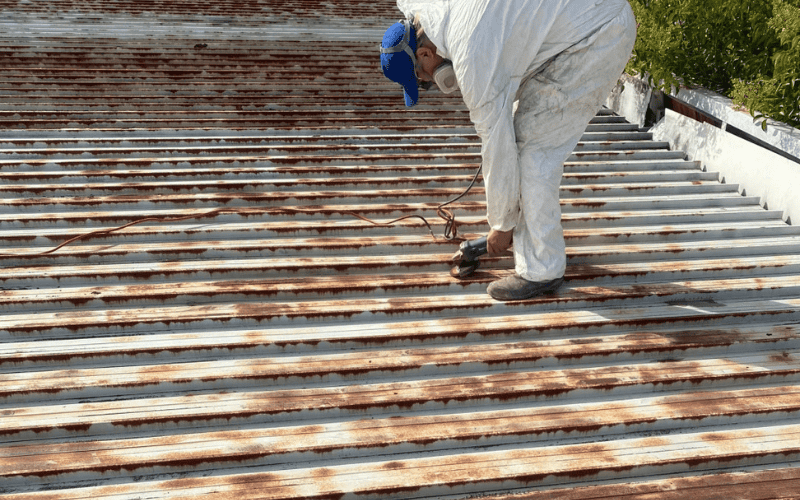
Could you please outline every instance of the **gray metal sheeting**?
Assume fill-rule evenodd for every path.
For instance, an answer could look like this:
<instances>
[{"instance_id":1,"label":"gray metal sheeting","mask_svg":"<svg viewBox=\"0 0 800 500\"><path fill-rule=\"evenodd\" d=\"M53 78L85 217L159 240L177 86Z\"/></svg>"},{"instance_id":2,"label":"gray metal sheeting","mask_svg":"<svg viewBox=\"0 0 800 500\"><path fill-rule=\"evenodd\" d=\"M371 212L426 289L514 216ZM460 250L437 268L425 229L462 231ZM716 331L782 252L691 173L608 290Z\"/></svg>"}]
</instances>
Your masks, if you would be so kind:
<instances>
[{"instance_id":1,"label":"gray metal sheeting","mask_svg":"<svg viewBox=\"0 0 800 500\"><path fill-rule=\"evenodd\" d=\"M512 271L510 257L494 258L466 282L450 278L447 261L459 243L443 240L435 206L464 190L480 160L480 146L460 97L430 92L413 111L404 109L398 87L379 74L374 40L358 40L399 16L392 2L153 2L37 1L0 3L4 29L0 42L0 312L0 497L12 499L345 498L621 498L789 498L800 490L800 253L800 231L710 172L608 112L599 112L566 165L561 194L568 255L567 284L555 295L524 302L498 303L484 293L487 283ZM479 185L455 205L462 234L474 237L486 231L484 189ZM324 40L343 11L352 13L350 39ZM146 219L121 231L98 234L42 255L72 237ZM411 213L424 215L438 236L434 239L418 218L387 226L385 222ZM216 26L203 40L188 35L196 25Z\"/></svg>"}]
</instances>

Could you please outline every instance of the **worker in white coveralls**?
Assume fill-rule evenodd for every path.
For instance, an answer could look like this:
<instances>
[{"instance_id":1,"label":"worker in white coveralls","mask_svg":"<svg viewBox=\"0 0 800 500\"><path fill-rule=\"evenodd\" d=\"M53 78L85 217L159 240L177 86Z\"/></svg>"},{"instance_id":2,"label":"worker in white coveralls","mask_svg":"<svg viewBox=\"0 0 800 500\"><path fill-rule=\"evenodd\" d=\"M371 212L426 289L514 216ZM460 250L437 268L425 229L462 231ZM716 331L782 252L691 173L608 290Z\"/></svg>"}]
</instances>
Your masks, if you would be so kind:
<instances>
[{"instance_id":1,"label":"worker in white coveralls","mask_svg":"<svg viewBox=\"0 0 800 500\"><path fill-rule=\"evenodd\" d=\"M389 27L381 43L381 61L385 76L402 85L406 106L414 106L419 99L419 88L434 81L445 94L460 89L482 143L483 172L490 229L487 246L490 255L500 254L513 245L515 274L489 284L487 291L496 300L520 300L555 291L561 284L567 266L559 200L559 189L564 163L577 144L590 119L595 115L621 74L630 56L636 35L636 23L628 0L398 0L398 6L407 18Z\"/></svg>"}]
</instances>

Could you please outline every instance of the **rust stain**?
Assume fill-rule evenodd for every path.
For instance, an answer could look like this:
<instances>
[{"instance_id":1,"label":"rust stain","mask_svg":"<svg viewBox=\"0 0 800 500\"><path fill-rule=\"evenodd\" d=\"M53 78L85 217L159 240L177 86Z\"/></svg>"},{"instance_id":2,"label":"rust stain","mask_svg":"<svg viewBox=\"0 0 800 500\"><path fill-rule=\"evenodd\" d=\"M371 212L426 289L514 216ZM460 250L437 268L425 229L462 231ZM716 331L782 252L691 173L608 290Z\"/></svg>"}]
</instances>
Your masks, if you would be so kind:
<instances>
[{"instance_id":1,"label":"rust stain","mask_svg":"<svg viewBox=\"0 0 800 500\"><path fill-rule=\"evenodd\" d=\"M770 356L770 361L777 363L784 363L788 364L797 363L797 361L795 357L791 355L787 352L783 352L783 353L775 355Z\"/></svg>"}]
</instances>

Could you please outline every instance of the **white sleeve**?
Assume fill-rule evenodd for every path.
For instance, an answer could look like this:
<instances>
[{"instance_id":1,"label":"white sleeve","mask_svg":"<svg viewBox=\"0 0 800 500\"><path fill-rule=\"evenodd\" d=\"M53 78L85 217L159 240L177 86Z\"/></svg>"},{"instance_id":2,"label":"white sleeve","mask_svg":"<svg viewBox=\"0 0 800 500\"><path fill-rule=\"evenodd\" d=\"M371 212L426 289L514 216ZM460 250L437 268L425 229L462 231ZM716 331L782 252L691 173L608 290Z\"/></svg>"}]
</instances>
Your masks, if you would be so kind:
<instances>
[{"instance_id":1,"label":"white sleeve","mask_svg":"<svg viewBox=\"0 0 800 500\"><path fill-rule=\"evenodd\" d=\"M515 85L509 85L506 92L498 95L494 101L470 112L470 116L482 141L482 151L483 174L487 203L487 218L491 228L500 231L511 230L517 223L519 211L520 183L517 148L513 120L513 101L519 82Z\"/></svg>"}]
</instances>

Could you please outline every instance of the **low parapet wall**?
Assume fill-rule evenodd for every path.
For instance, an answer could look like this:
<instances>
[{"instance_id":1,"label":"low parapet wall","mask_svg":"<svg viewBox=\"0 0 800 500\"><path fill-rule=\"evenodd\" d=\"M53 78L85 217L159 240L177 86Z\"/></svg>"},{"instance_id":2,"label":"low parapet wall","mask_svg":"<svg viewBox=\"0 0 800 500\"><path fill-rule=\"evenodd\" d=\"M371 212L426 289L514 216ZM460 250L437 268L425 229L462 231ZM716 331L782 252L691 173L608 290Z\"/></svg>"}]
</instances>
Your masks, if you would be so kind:
<instances>
[{"instance_id":1,"label":"low parapet wall","mask_svg":"<svg viewBox=\"0 0 800 500\"><path fill-rule=\"evenodd\" d=\"M738 110L728 98L700 89L682 89L668 98L675 99L694 108L712 119L699 121L669 109L663 110L650 87L640 80L624 75L619 85L607 102L607 106L630 121L644 127L650 117L658 119L651 129L654 139L668 141L673 149L685 151L689 159L702 162L705 170L718 172L721 181L738 184L743 194L760 197L762 205L773 210L782 210L785 222L797 224L800 220L800 161L789 156L800 157L800 131L781 123L770 121L765 132L748 113ZM749 136L749 141L740 137ZM761 142L761 146L752 141Z\"/></svg>"}]
</instances>

